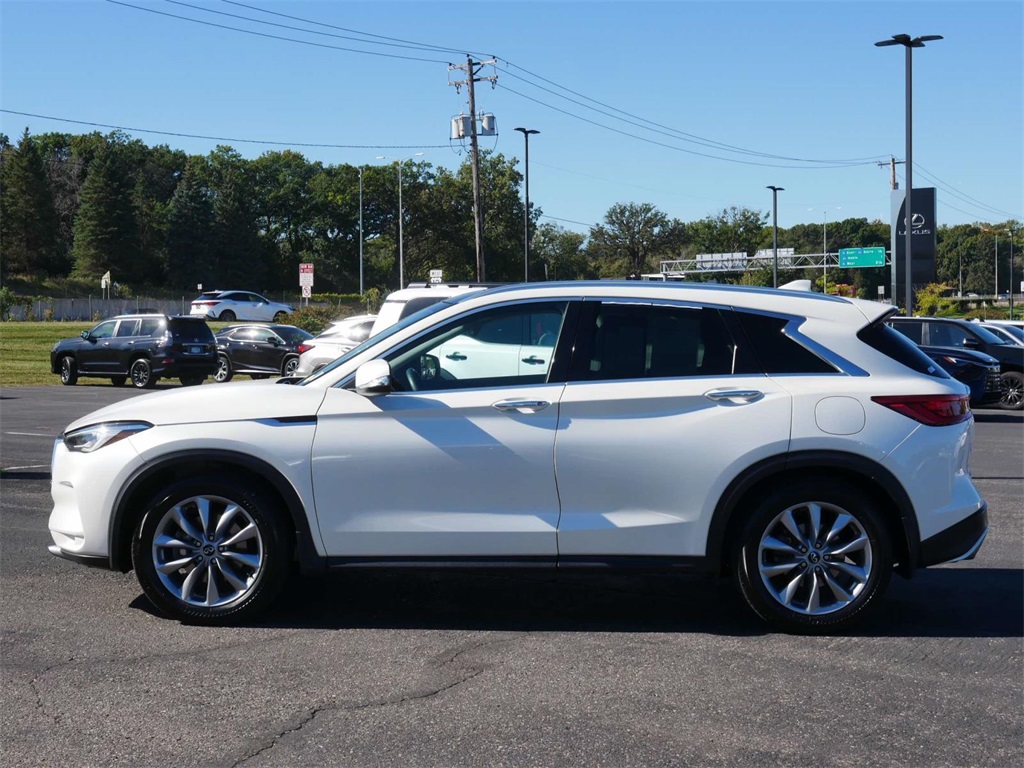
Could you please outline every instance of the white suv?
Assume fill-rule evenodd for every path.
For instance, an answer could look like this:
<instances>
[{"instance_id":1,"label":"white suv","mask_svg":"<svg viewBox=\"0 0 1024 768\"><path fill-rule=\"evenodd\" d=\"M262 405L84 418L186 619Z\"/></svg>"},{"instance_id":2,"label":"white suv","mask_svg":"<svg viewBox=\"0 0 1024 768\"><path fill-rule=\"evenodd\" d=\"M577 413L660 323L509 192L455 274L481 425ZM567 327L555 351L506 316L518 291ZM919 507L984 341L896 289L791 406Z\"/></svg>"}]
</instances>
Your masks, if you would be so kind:
<instances>
[{"instance_id":1,"label":"white suv","mask_svg":"<svg viewBox=\"0 0 1024 768\"><path fill-rule=\"evenodd\" d=\"M876 303L814 294L695 284L579 282L500 287L434 303L373 337L298 385L181 390L120 402L71 423L53 449L51 530L53 554L123 570L134 568L145 594L167 615L202 624L235 621L266 608L295 564L307 572L340 566L422 566L594 568L642 566L730 575L758 616L789 632L824 632L848 625L879 601L893 570L907 576L916 568L973 557L987 534L986 505L972 482L969 464L973 422L967 391L883 320L894 310Z\"/></svg>"}]
</instances>

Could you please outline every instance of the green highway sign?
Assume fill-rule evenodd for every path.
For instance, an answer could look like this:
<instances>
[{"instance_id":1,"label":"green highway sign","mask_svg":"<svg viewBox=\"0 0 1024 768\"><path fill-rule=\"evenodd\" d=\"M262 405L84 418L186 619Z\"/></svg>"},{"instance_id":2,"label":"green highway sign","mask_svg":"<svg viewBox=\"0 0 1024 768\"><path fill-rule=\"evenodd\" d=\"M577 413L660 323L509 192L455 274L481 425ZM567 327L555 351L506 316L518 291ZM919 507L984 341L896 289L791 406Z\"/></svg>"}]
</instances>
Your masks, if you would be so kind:
<instances>
[{"instance_id":1,"label":"green highway sign","mask_svg":"<svg viewBox=\"0 0 1024 768\"><path fill-rule=\"evenodd\" d=\"M844 248L839 250L839 268L847 268L880 267L885 265L885 247L867 247L865 248Z\"/></svg>"}]
</instances>

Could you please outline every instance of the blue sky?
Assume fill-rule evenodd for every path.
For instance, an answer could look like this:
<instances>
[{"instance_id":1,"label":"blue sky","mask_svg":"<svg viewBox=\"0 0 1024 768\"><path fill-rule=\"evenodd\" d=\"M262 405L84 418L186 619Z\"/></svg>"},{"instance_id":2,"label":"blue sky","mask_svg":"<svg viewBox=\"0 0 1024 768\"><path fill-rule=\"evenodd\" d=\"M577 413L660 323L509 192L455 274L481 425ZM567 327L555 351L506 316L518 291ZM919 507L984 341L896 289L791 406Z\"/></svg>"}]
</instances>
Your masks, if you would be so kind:
<instances>
[{"instance_id":1,"label":"blue sky","mask_svg":"<svg viewBox=\"0 0 1024 768\"><path fill-rule=\"evenodd\" d=\"M374 164L419 152L433 165L456 168L467 149L449 139L450 119L467 108L466 92L449 86L448 63L497 56L497 87L477 85L477 108L496 116L499 136L481 139L481 147L522 159L524 141L516 126L540 130L530 141L530 198L550 220L583 233L617 202L649 202L673 217L693 221L733 205L771 211L769 184L786 188L779 195L779 226L856 217L889 219L889 168L875 162L904 157L905 49L872 45L897 33L945 36L914 52L914 187L937 186L939 224L1024 219L1022 136L1024 2L727 2L529 2L447 2L224 0L0 0L0 130L16 141L26 126L33 132L88 132L93 127L12 112L132 128L133 137L203 155L224 142L249 157L289 146L322 163ZM149 131L284 143L277 145L168 136ZM371 45L396 39L428 47Z\"/></svg>"}]
</instances>

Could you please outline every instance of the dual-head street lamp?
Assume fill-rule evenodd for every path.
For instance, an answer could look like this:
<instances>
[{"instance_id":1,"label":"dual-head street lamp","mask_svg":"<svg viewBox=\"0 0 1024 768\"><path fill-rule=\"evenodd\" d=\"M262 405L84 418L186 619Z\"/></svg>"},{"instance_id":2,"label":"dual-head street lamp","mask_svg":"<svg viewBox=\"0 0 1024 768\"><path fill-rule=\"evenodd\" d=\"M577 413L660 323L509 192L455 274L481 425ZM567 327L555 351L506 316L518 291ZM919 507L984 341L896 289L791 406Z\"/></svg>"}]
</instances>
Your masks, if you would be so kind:
<instances>
[{"instance_id":1,"label":"dual-head street lamp","mask_svg":"<svg viewBox=\"0 0 1024 768\"><path fill-rule=\"evenodd\" d=\"M424 152L419 152L404 158L392 161L397 164L398 174L398 238L399 260L399 288L404 288L404 261L403 238L403 225L404 213L402 199L402 163L415 157L419 157L423 156ZM384 156L377 156L376 159L381 160L389 160Z\"/></svg>"},{"instance_id":2,"label":"dual-head street lamp","mask_svg":"<svg viewBox=\"0 0 1024 768\"><path fill-rule=\"evenodd\" d=\"M518 127L513 130L520 132L524 135L525 149L524 168L525 166L525 196L524 219L524 282L529 282L529 135L539 134L539 130Z\"/></svg>"},{"instance_id":3,"label":"dual-head street lamp","mask_svg":"<svg viewBox=\"0 0 1024 768\"><path fill-rule=\"evenodd\" d=\"M769 185L765 188L772 190L773 206L773 287L778 289L778 240L777 217L777 193L785 188Z\"/></svg>"},{"instance_id":4,"label":"dual-head street lamp","mask_svg":"<svg viewBox=\"0 0 1024 768\"><path fill-rule=\"evenodd\" d=\"M930 35L913 38L905 34L898 34L887 40L876 42L874 46L881 47L903 45L906 50L905 60L906 84L906 159L905 166L906 170L905 219L905 292L906 312L908 316L913 313L911 276L912 238L912 221L913 211L911 206L912 190L912 169L913 165L912 150L912 49L924 47L925 42L943 39L941 35ZM895 270L895 254L893 254L893 262Z\"/></svg>"}]
</instances>

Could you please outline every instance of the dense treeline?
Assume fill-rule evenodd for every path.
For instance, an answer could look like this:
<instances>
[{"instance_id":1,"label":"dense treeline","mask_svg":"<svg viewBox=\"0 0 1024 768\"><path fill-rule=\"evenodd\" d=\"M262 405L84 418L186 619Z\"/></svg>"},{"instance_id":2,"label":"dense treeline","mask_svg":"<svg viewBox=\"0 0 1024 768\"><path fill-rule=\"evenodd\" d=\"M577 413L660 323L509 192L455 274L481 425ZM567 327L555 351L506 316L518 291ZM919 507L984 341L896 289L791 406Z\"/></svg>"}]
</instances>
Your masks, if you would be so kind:
<instances>
[{"instance_id":1,"label":"dense treeline","mask_svg":"<svg viewBox=\"0 0 1024 768\"><path fill-rule=\"evenodd\" d=\"M75 278L96 286L104 272L132 293L163 291L173 295L192 292L197 285L270 291L295 290L299 262L315 263L317 292L353 293L359 288L360 176L362 183L365 286L389 289L398 285L398 176L395 165L327 166L289 150L269 152L251 161L224 145L201 157L162 145L151 147L120 132L83 134L48 133L32 136L26 130L16 146L0 134L0 281ZM541 209L531 205L531 280L615 277L657 271L660 260L689 258L698 253L754 251L771 246L768 212L732 207L695 222L682 222L646 203L619 203L586 236L540 220ZM467 161L455 172L406 159L402 168L404 274L406 282L427 279L429 269L442 269L447 281L475 278L471 172ZM522 176L516 160L485 152L481 159L486 279L513 282L523 278L523 225ZM991 294L994 287L994 237L1003 238L998 266L1001 291L1009 285L1010 269L1006 231L1017 222L947 226L939 229L938 279L978 294ZM828 248L889 245L889 224L853 218L828 224ZM779 231L779 244L801 253L821 253L822 225L814 222ZM888 282L882 268L829 272L829 281L854 285L862 296L874 298L876 286ZM771 270L743 275L744 283L771 284ZM790 270L779 279L821 278L818 270L803 274ZM1020 258L1012 268L1020 280Z\"/></svg>"}]
</instances>

